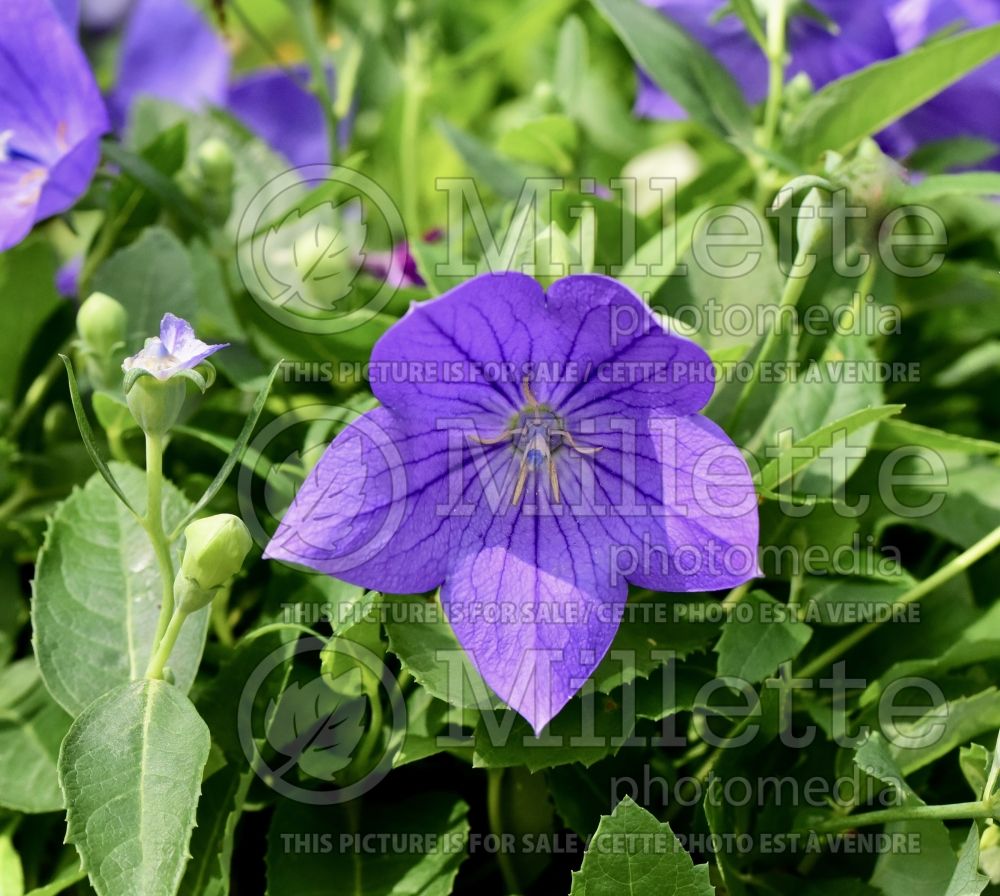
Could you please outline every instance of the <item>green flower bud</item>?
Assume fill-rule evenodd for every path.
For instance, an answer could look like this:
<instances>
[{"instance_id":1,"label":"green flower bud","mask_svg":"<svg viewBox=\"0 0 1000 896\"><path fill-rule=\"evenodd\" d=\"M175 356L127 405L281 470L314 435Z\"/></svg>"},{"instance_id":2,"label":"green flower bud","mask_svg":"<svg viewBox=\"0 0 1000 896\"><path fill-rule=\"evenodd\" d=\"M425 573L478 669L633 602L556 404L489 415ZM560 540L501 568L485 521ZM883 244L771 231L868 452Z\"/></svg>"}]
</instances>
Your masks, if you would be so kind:
<instances>
[{"instance_id":1,"label":"green flower bud","mask_svg":"<svg viewBox=\"0 0 1000 896\"><path fill-rule=\"evenodd\" d=\"M986 826L980 841L980 869L988 875L993 884L1000 883L1000 826L993 824Z\"/></svg>"},{"instance_id":2,"label":"green flower bud","mask_svg":"<svg viewBox=\"0 0 1000 896\"><path fill-rule=\"evenodd\" d=\"M102 359L108 356L125 341L127 321L127 313L120 303L103 293L96 292L83 302L77 314L77 329L81 340L87 350L97 357Z\"/></svg>"},{"instance_id":3,"label":"green flower bud","mask_svg":"<svg viewBox=\"0 0 1000 896\"><path fill-rule=\"evenodd\" d=\"M165 435L177 421L184 403L186 390L185 378L177 378L161 380L151 375L140 375L131 383L126 394L126 402L131 413L136 422L145 433L155 436Z\"/></svg>"},{"instance_id":4,"label":"green flower bud","mask_svg":"<svg viewBox=\"0 0 1000 896\"><path fill-rule=\"evenodd\" d=\"M181 574L190 579L201 589L208 591L221 587L240 570L252 544L252 539L249 531L241 519L231 514L219 514L190 523L185 530L186 543L180 570Z\"/></svg>"},{"instance_id":5,"label":"green flower bud","mask_svg":"<svg viewBox=\"0 0 1000 896\"><path fill-rule=\"evenodd\" d=\"M231 148L222 140L214 137L205 140L198 148L195 159L199 172L207 184L215 188L229 190L232 185L234 170L234 160Z\"/></svg>"}]
</instances>

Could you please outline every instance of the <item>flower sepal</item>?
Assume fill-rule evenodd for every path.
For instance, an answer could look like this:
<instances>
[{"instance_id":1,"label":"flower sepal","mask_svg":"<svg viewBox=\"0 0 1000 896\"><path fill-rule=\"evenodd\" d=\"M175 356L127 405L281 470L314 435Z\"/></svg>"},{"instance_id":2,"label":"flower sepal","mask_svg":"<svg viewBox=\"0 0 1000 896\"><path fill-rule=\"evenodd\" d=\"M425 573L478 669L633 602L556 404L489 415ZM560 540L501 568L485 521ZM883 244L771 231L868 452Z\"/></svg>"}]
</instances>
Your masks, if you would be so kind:
<instances>
[{"instance_id":1,"label":"flower sepal","mask_svg":"<svg viewBox=\"0 0 1000 896\"><path fill-rule=\"evenodd\" d=\"M162 436L169 432L178 419L186 396L186 389L184 379L176 378L161 380L145 371L135 370L126 375L125 386L126 403L137 424L147 435Z\"/></svg>"}]
</instances>

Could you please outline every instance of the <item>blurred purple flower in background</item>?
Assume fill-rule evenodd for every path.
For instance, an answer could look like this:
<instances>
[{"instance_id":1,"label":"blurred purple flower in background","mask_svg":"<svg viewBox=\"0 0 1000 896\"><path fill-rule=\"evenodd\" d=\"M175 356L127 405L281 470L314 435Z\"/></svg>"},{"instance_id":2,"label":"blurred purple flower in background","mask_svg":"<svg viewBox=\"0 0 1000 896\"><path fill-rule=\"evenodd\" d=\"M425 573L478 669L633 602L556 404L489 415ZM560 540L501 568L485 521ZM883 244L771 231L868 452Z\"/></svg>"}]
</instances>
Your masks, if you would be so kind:
<instances>
[{"instance_id":1,"label":"blurred purple flower in background","mask_svg":"<svg viewBox=\"0 0 1000 896\"><path fill-rule=\"evenodd\" d=\"M788 42L790 57L786 72L788 78L804 71L817 88L854 70L895 54L896 45L883 2L859 2L855 0L814 0L812 5L831 22L822 22L816 17L793 13L789 21ZM741 86L749 102L755 103L765 99L767 88L767 62L761 50L734 12L721 13L729 5L723 0L649 0L649 4L681 26L708 49L729 71ZM640 84L636 102L636 114L657 118L683 118L687 115L675 100L662 92L644 73L640 72Z\"/></svg>"},{"instance_id":2,"label":"blurred purple flower in background","mask_svg":"<svg viewBox=\"0 0 1000 896\"><path fill-rule=\"evenodd\" d=\"M341 431L303 484L264 555L303 565L362 586L390 593L422 592L441 586L441 602L459 642L494 692L523 715L537 733L578 691L612 644L627 597L627 580L642 587L675 592L728 589L757 575L758 503L746 461L720 428L698 413L712 394L711 360L698 345L663 330L639 297L610 278L578 274L557 281L546 292L531 276L512 272L481 275L428 302L417 304L373 347L373 369L420 371L412 380L390 375L371 378L374 395L383 403Z\"/></svg>"},{"instance_id":3,"label":"blurred purple flower in background","mask_svg":"<svg viewBox=\"0 0 1000 896\"><path fill-rule=\"evenodd\" d=\"M116 129L125 126L132 103L141 96L153 97L196 110L209 105L222 106L295 166L329 161L330 155L324 115L317 99L305 88L309 77L304 67L265 70L231 77L231 54L222 37L188 0L138 0L127 20L112 105Z\"/></svg>"},{"instance_id":4,"label":"blurred purple flower in background","mask_svg":"<svg viewBox=\"0 0 1000 896\"><path fill-rule=\"evenodd\" d=\"M883 136L886 148L895 155L903 157L921 145L945 139L962 137L988 140L997 146L992 154L987 149L979 166L1000 169L1000 81L1000 56L978 68L961 80L906 116ZM956 30L989 26L1000 21L1000 0L898 0L890 7L889 16L900 52L906 52L936 36Z\"/></svg>"},{"instance_id":5,"label":"blurred purple flower in background","mask_svg":"<svg viewBox=\"0 0 1000 896\"><path fill-rule=\"evenodd\" d=\"M816 88L871 64L909 50L934 37L967 27L981 27L1000 21L1000 0L876 0L867 3L854 0L812 0L811 6L830 21L824 22L807 8L792 9L788 26L789 58L785 77L806 73ZM891 154L902 158L924 143L956 137L982 138L995 142L1000 141L1000 116L992 113L1000 101L1000 58L979 68L879 135L880 142ZM649 4L679 24L721 61L741 86L749 102L756 103L766 98L768 62L737 16L723 0L648 0ZM635 113L652 118L683 118L687 113L640 70ZM993 156L989 166L1000 167L1000 156Z\"/></svg>"},{"instance_id":6,"label":"blurred purple flower in background","mask_svg":"<svg viewBox=\"0 0 1000 896\"><path fill-rule=\"evenodd\" d=\"M87 188L100 158L100 138L108 129L108 116L86 59L55 7L47 0L0 3L0 251L14 245L25 237L35 222L67 210Z\"/></svg>"}]
</instances>

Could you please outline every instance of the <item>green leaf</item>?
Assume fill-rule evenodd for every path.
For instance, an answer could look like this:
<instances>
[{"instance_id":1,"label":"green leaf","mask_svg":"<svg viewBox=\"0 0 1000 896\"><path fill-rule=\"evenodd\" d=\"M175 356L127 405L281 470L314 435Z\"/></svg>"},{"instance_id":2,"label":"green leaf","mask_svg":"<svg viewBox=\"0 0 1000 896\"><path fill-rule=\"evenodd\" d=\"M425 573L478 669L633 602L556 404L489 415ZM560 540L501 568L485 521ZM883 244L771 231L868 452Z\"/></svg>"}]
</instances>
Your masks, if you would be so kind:
<instances>
[{"instance_id":1,"label":"green leaf","mask_svg":"<svg viewBox=\"0 0 1000 896\"><path fill-rule=\"evenodd\" d=\"M434 697L457 706L472 708L503 705L492 693L459 644L438 601L430 601L419 595L392 596L391 600L411 605L406 612L394 613L386 619L385 627L389 640L389 650L398 656L405 669Z\"/></svg>"},{"instance_id":2,"label":"green leaf","mask_svg":"<svg viewBox=\"0 0 1000 896\"><path fill-rule=\"evenodd\" d=\"M241 460L261 414L282 362L278 361L273 368L265 384L258 394L242 428L222 466L210 485L196 503L171 531L171 539L180 533L210 502L218 492L236 465Z\"/></svg>"},{"instance_id":3,"label":"green leaf","mask_svg":"<svg viewBox=\"0 0 1000 896\"><path fill-rule=\"evenodd\" d=\"M116 165L126 174L156 197L182 219L187 226L200 233L206 232L205 221L174 181L143 157L128 150L116 141L106 140L102 142L102 151L105 157Z\"/></svg>"},{"instance_id":4,"label":"green leaf","mask_svg":"<svg viewBox=\"0 0 1000 896\"><path fill-rule=\"evenodd\" d=\"M780 456L773 459L760 471L757 484L762 491L771 492L780 484L790 479L807 466L840 443L840 439L869 424L900 413L904 405L888 405L880 407L866 408L851 413L846 416L828 423L796 442L787 450L794 453L785 464Z\"/></svg>"},{"instance_id":5,"label":"green leaf","mask_svg":"<svg viewBox=\"0 0 1000 896\"><path fill-rule=\"evenodd\" d=\"M1000 443L953 434L907 421L895 419L885 419L879 424L871 447L889 450L905 446L918 446L937 451L953 451L968 454L990 456L1000 454Z\"/></svg>"},{"instance_id":6,"label":"green leaf","mask_svg":"<svg viewBox=\"0 0 1000 896\"><path fill-rule=\"evenodd\" d=\"M906 775L921 768L985 732L993 732L1000 728L1000 690L989 688L977 694L948 701L944 708L931 709L926 714L915 719L897 719L893 722L898 731L906 740L894 739L892 754Z\"/></svg>"},{"instance_id":7,"label":"green leaf","mask_svg":"<svg viewBox=\"0 0 1000 896\"><path fill-rule=\"evenodd\" d=\"M692 118L706 125L718 133L748 137L752 128L752 116L739 87L726 69L699 43L663 14L635 0L593 0L594 5L616 32L637 64L647 73L658 86L683 106Z\"/></svg>"},{"instance_id":8,"label":"green leaf","mask_svg":"<svg viewBox=\"0 0 1000 896\"><path fill-rule=\"evenodd\" d=\"M811 639L812 631L809 626L797 620L787 606L778 602L762 591L752 591L738 604L734 606L731 617L724 624L722 634L714 649L718 654L717 676L738 678L752 682L760 681L774 673L781 664L796 657Z\"/></svg>"},{"instance_id":9,"label":"green leaf","mask_svg":"<svg viewBox=\"0 0 1000 896\"><path fill-rule=\"evenodd\" d=\"M977 825L974 821L959 853L956 866L944 896L979 896L990 883L989 878L979 873L980 839Z\"/></svg>"},{"instance_id":10,"label":"green leaf","mask_svg":"<svg viewBox=\"0 0 1000 896\"><path fill-rule=\"evenodd\" d=\"M60 744L73 720L50 696L41 679L34 657L17 661L0 672L0 804L18 811L32 813L57 811L63 808L62 794L58 787L56 768Z\"/></svg>"},{"instance_id":11,"label":"green leaf","mask_svg":"<svg viewBox=\"0 0 1000 896\"><path fill-rule=\"evenodd\" d=\"M697 225L701 220L707 208L699 206L673 222L643 244L623 266L617 278L647 301L651 298L676 269L679 262L687 253L693 241Z\"/></svg>"},{"instance_id":12,"label":"green leaf","mask_svg":"<svg viewBox=\"0 0 1000 896\"><path fill-rule=\"evenodd\" d=\"M306 806L285 800L279 801L269 830L267 860L268 896L328 896L332 892L349 896L449 896L464 855L469 828L466 804L454 795L425 791L417 796L390 799L385 805L367 801L343 806ZM408 837L437 838L438 848L422 850L392 848L391 842L408 842ZM395 835L385 850L364 848L354 841L354 835L365 838L359 842L372 842L365 834ZM301 849L301 844L320 834L331 837L333 849ZM341 845L342 836L349 837L347 847Z\"/></svg>"},{"instance_id":13,"label":"green leaf","mask_svg":"<svg viewBox=\"0 0 1000 896\"><path fill-rule=\"evenodd\" d=\"M170 231L160 227L152 227L145 230L135 242L116 252L98 268L93 277L92 288L105 293L120 302L128 313L127 351L139 350L146 338L158 335L161 318L167 311L187 320L193 320L197 312L197 290L194 270L186 248Z\"/></svg>"},{"instance_id":14,"label":"green leaf","mask_svg":"<svg viewBox=\"0 0 1000 896\"><path fill-rule=\"evenodd\" d=\"M0 837L0 892L5 896L24 896L24 872L21 859L17 852L9 833L2 833Z\"/></svg>"},{"instance_id":15,"label":"green leaf","mask_svg":"<svg viewBox=\"0 0 1000 896\"><path fill-rule=\"evenodd\" d=\"M559 174L567 175L572 172L574 164L573 156L577 147L577 130L572 119L565 115L550 114L530 121L504 132L499 140L498 147L501 152L513 159L531 164L541 165Z\"/></svg>"},{"instance_id":16,"label":"green leaf","mask_svg":"<svg viewBox=\"0 0 1000 896\"><path fill-rule=\"evenodd\" d=\"M602 817L585 855L581 869L573 874L571 896L620 896L624 893L634 896L682 896L714 896L715 891L709 880L708 864L695 865L667 823L661 823L651 814L627 797L620 802L611 815Z\"/></svg>"},{"instance_id":17,"label":"green leaf","mask_svg":"<svg viewBox=\"0 0 1000 896\"><path fill-rule=\"evenodd\" d=\"M57 896L86 877L86 872L76 867L78 863L74 861L73 865L62 870L52 882L29 891L25 896Z\"/></svg>"},{"instance_id":18,"label":"green leaf","mask_svg":"<svg viewBox=\"0 0 1000 896\"><path fill-rule=\"evenodd\" d=\"M438 123L438 127L475 176L480 179L500 198L514 201L520 196L530 172L522 168L514 162L503 157L481 140L441 119Z\"/></svg>"},{"instance_id":19,"label":"green leaf","mask_svg":"<svg viewBox=\"0 0 1000 896\"><path fill-rule=\"evenodd\" d=\"M810 163L826 150L844 152L862 138L875 133L932 97L997 54L1000 43L1000 23L936 41L906 54L882 61L830 83L814 95L795 118L786 134L785 150Z\"/></svg>"},{"instance_id":20,"label":"green leaf","mask_svg":"<svg viewBox=\"0 0 1000 896\"><path fill-rule=\"evenodd\" d=\"M116 687L139 677L147 666L157 625L162 587L154 552L147 535L97 474L59 506L50 523L39 555L33 585L32 615L35 651L46 686L62 707L76 716L91 702ZM185 693L193 682L205 640L209 610L208 606L185 621L170 661L178 688ZM145 475L134 467L115 463L111 470L134 505L141 510L145 507ZM189 509L190 503L168 482L163 491L165 526L171 529ZM171 548L176 569L180 552L176 544Z\"/></svg>"},{"instance_id":21,"label":"green leaf","mask_svg":"<svg viewBox=\"0 0 1000 896\"><path fill-rule=\"evenodd\" d=\"M244 801L255 776L252 771L227 764L205 781L197 813L197 824L193 833L190 846L191 859L188 863L177 896L227 896L230 891L230 871L236 825L242 814Z\"/></svg>"},{"instance_id":22,"label":"green leaf","mask_svg":"<svg viewBox=\"0 0 1000 896\"><path fill-rule=\"evenodd\" d=\"M1000 196L1000 172L965 172L964 173L932 175L917 183L908 185L902 190L898 201L902 204L917 204L956 195L993 196Z\"/></svg>"},{"instance_id":23,"label":"green leaf","mask_svg":"<svg viewBox=\"0 0 1000 896\"><path fill-rule=\"evenodd\" d=\"M67 840L75 844L98 896L175 896L184 871L210 740L209 730L191 703L178 689L160 680L143 680L124 685L96 700L75 720L64 742L59 761L59 774L67 805Z\"/></svg>"},{"instance_id":24,"label":"green leaf","mask_svg":"<svg viewBox=\"0 0 1000 896\"><path fill-rule=\"evenodd\" d=\"M55 288L56 256L51 246L36 239L29 240L0 254L0 304L4 309L4 323L0 336L0 400L13 401L21 384L21 368L35 339L48 319L60 305L61 300Z\"/></svg>"},{"instance_id":25,"label":"green leaf","mask_svg":"<svg viewBox=\"0 0 1000 896\"><path fill-rule=\"evenodd\" d=\"M135 510L133 506L112 473L107 463L100 454L95 438L84 408L74 370L68 357L64 355L59 355L66 369L71 401L79 432L87 452L98 472L120 501L135 515Z\"/></svg>"},{"instance_id":26,"label":"green leaf","mask_svg":"<svg viewBox=\"0 0 1000 896\"><path fill-rule=\"evenodd\" d=\"M560 28L553 73L553 86L556 94L565 111L570 114L576 116L580 107L587 101L583 88L589 63L588 54L588 39L586 29L580 18L575 15L568 15Z\"/></svg>"}]
</instances>

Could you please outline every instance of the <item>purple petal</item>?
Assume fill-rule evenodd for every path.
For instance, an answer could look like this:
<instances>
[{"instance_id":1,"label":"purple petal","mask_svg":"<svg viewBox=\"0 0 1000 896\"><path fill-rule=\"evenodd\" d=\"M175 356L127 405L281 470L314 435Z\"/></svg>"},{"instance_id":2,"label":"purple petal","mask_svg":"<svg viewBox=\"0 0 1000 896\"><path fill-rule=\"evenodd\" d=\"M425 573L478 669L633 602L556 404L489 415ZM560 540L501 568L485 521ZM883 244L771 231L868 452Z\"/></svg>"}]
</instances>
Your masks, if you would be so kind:
<instances>
[{"instance_id":1,"label":"purple petal","mask_svg":"<svg viewBox=\"0 0 1000 896\"><path fill-rule=\"evenodd\" d=\"M196 338L192 326L186 321L168 312L161 320L160 333L160 340L167 353L177 360L176 370L191 369L211 355L223 348L228 347L228 344L207 344Z\"/></svg>"},{"instance_id":2,"label":"purple petal","mask_svg":"<svg viewBox=\"0 0 1000 896\"><path fill-rule=\"evenodd\" d=\"M30 3L0 3L0 122L4 122L0 164L0 249L8 248L25 236L33 222L68 209L88 185L98 162L98 137L107 130L108 122L104 105L83 53L49 0Z\"/></svg>"},{"instance_id":3,"label":"purple petal","mask_svg":"<svg viewBox=\"0 0 1000 896\"><path fill-rule=\"evenodd\" d=\"M79 0L51 0L54 6L69 31L75 33L79 25L80 17L80 4Z\"/></svg>"},{"instance_id":4,"label":"purple petal","mask_svg":"<svg viewBox=\"0 0 1000 896\"><path fill-rule=\"evenodd\" d=\"M112 106L117 126L124 124L132 103L140 96L151 96L193 109L209 104L221 104L225 98L230 65L229 52L223 41L199 12L185 0L138 0L126 25Z\"/></svg>"},{"instance_id":5,"label":"purple petal","mask_svg":"<svg viewBox=\"0 0 1000 896\"><path fill-rule=\"evenodd\" d=\"M713 591L732 588L758 575L758 503L750 471L740 451L717 425L702 416L677 417L655 413L634 427L620 425L588 437L589 444L605 446L594 458L561 465L560 478L565 505L575 508L590 545L602 545L616 579L623 578L640 587L672 592Z\"/></svg>"},{"instance_id":6,"label":"purple petal","mask_svg":"<svg viewBox=\"0 0 1000 896\"><path fill-rule=\"evenodd\" d=\"M65 298L75 298L78 294L78 284L83 262L83 256L73 256L61 265L56 273L56 287L59 294Z\"/></svg>"},{"instance_id":7,"label":"purple petal","mask_svg":"<svg viewBox=\"0 0 1000 896\"><path fill-rule=\"evenodd\" d=\"M492 690L527 719L537 735L582 686L610 648L627 595L624 578L613 583L605 553L592 549L585 525L542 496L537 505L521 503L499 513L482 513L468 526L441 593L442 604L459 641Z\"/></svg>"},{"instance_id":8,"label":"purple petal","mask_svg":"<svg viewBox=\"0 0 1000 896\"><path fill-rule=\"evenodd\" d=\"M411 431L386 409L377 408L346 427L331 444L300 489L265 551L265 557L297 563L366 587L393 593L421 592L438 586L444 578L453 538L452 504L449 500L448 435L431 421L427 431Z\"/></svg>"},{"instance_id":9,"label":"purple petal","mask_svg":"<svg viewBox=\"0 0 1000 896\"><path fill-rule=\"evenodd\" d=\"M287 73L280 70L258 71L235 80L228 92L227 105L232 114L297 167L315 163L327 163L330 158L329 142L323 111L316 97L303 86L308 80L308 72L300 66Z\"/></svg>"}]
</instances>

